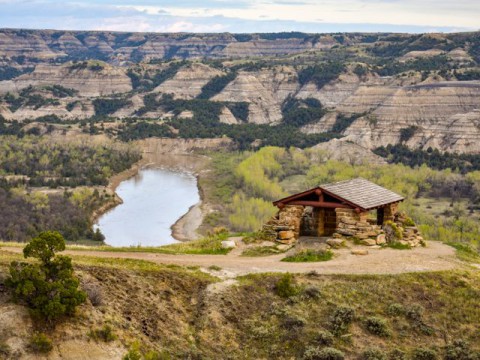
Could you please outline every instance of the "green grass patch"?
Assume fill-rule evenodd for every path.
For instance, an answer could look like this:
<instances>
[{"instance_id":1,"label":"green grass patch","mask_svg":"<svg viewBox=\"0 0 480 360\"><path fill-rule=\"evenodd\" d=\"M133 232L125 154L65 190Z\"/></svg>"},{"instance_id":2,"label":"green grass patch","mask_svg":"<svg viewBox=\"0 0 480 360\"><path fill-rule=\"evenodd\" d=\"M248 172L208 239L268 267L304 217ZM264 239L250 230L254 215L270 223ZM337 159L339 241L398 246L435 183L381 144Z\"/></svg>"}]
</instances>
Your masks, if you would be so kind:
<instances>
[{"instance_id":1,"label":"green grass patch","mask_svg":"<svg viewBox=\"0 0 480 360\"><path fill-rule=\"evenodd\" d=\"M280 261L287 262L317 262L328 261L333 258L333 252L328 251L303 250L293 255L285 257Z\"/></svg>"},{"instance_id":2,"label":"green grass patch","mask_svg":"<svg viewBox=\"0 0 480 360\"><path fill-rule=\"evenodd\" d=\"M151 253L174 254L198 254L225 255L232 249L223 249L220 244L230 236L227 232L219 234L208 236L202 239L157 247L149 247L135 246L125 247L97 246L75 245L67 245L65 249L75 251L93 251L116 252L120 253L125 252ZM13 247L22 248L27 244L23 243L5 242L0 242L0 247Z\"/></svg>"},{"instance_id":3,"label":"green grass patch","mask_svg":"<svg viewBox=\"0 0 480 360\"><path fill-rule=\"evenodd\" d=\"M388 243L384 246L386 247L398 250L411 250L411 246L407 244L403 244L399 242L391 242L393 243Z\"/></svg>"},{"instance_id":4,"label":"green grass patch","mask_svg":"<svg viewBox=\"0 0 480 360\"><path fill-rule=\"evenodd\" d=\"M242 256L249 257L258 257L274 255L284 253L285 251L279 249L275 246L257 246L259 247L254 247L245 249L242 253Z\"/></svg>"},{"instance_id":5,"label":"green grass patch","mask_svg":"<svg viewBox=\"0 0 480 360\"><path fill-rule=\"evenodd\" d=\"M446 242L446 244L456 249L456 254L457 256L460 260L472 263L480 263L480 254L474 249L469 245L467 244L455 242Z\"/></svg>"}]
</instances>

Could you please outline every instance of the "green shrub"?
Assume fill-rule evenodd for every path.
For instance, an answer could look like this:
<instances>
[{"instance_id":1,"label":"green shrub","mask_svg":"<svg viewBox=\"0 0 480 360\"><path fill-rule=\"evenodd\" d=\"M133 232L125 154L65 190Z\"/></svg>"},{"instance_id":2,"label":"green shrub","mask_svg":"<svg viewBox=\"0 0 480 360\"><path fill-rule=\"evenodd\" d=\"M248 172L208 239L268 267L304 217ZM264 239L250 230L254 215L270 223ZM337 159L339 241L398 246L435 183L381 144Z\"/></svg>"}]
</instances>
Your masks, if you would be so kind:
<instances>
[{"instance_id":1,"label":"green shrub","mask_svg":"<svg viewBox=\"0 0 480 360\"><path fill-rule=\"evenodd\" d=\"M310 347L305 350L304 354L303 359L308 360L344 360L344 353L334 348L329 347L321 349L318 347Z\"/></svg>"},{"instance_id":2,"label":"green shrub","mask_svg":"<svg viewBox=\"0 0 480 360\"><path fill-rule=\"evenodd\" d=\"M305 319L296 315L287 315L282 319L281 326L286 329L289 330L296 330L305 326L307 322Z\"/></svg>"},{"instance_id":3,"label":"green shrub","mask_svg":"<svg viewBox=\"0 0 480 360\"><path fill-rule=\"evenodd\" d=\"M387 358L386 354L382 351L378 349L374 348L371 348L366 350L362 353L360 358L363 360L387 360Z\"/></svg>"},{"instance_id":4,"label":"green shrub","mask_svg":"<svg viewBox=\"0 0 480 360\"><path fill-rule=\"evenodd\" d=\"M407 360L407 356L405 352L399 349L394 349L389 352L388 357L389 360Z\"/></svg>"},{"instance_id":5,"label":"green shrub","mask_svg":"<svg viewBox=\"0 0 480 360\"><path fill-rule=\"evenodd\" d=\"M6 358L10 355L11 351L11 349L9 345L3 342L0 342L0 358L6 357L4 358Z\"/></svg>"},{"instance_id":6,"label":"green shrub","mask_svg":"<svg viewBox=\"0 0 480 360\"><path fill-rule=\"evenodd\" d=\"M293 275L289 273L283 274L279 281L275 284L275 291L277 295L284 298L288 298L290 297L298 294L300 290L298 286L296 285L295 280Z\"/></svg>"},{"instance_id":7,"label":"green shrub","mask_svg":"<svg viewBox=\"0 0 480 360\"><path fill-rule=\"evenodd\" d=\"M400 316L404 314L405 312L405 310L402 304L394 303L393 303L388 306L386 311L388 315L393 316Z\"/></svg>"},{"instance_id":8,"label":"green shrub","mask_svg":"<svg viewBox=\"0 0 480 360\"><path fill-rule=\"evenodd\" d=\"M29 348L35 353L49 353L53 348L52 341L43 333L38 333L34 335L33 335L30 341Z\"/></svg>"},{"instance_id":9,"label":"green shrub","mask_svg":"<svg viewBox=\"0 0 480 360\"><path fill-rule=\"evenodd\" d=\"M112 327L107 324L102 327L103 328L91 330L88 335L93 339L97 341L100 340L104 342L110 342L116 340L117 337L114 332Z\"/></svg>"},{"instance_id":10,"label":"green shrub","mask_svg":"<svg viewBox=\"0 0 480 360\"><path fill-rule=\"evenodd\" d=\"M388 221L384 224L383 228L385 232L386 238L388 243L394 243L403 238L403 234L397 224L392 221Z\"/></svg>"},{"instance_id":11,"label":"green shrub","mask_svg":"<svg viewBox=\"0 0 480 360\"><path fill-rule=\"evenodd\" d=\"M438 357L436 351L426 348L416 348L412 353L412 357L411 355L412 360L436 360Z\"/></svg>"},{"instance_id":12,"label":"green shrub","mask_svg":"<svg viewBox=\"0 0 480 360\"><path fill-rule=\"evenodd\" d=\"M56 255L56 252L65 250L65 239L57 232L46 231L41 233L28 244L23 251L25 258L31 257L36 258L41 262L32 264L12 262L10 266L10 277L7 281L7 285L13 289L15 298L23 302L30 308L32 315L52 324L57 320L66 315L73 315L77 306L86 301L86 294L78 289L79 281L74 275L72 263L69 257Z\"/></svg>"},{"instance_id":13,"label":"green shrub","mask_svg":"<svg viewBox=\"0 0 480 360\"><path fill-rule=\"evenodd\" d=\"M331 332L327 331L320 331L316 337L316 339L319 345L325 346L329 346L333 344L334 338L333 334Z\"/></svg>"},{"instance_id":14,"label":"green shrub","mask_svg":"<svg viewBox=\"0 0 480 360\"><path fill-rule=\"evenodd\" d=\"M403 244L399 242L388 242L386 246L393 249L400 250L410 250L411 248L412 247L408 244Z\"/></svg>"},{"instance_id":15,"label":"green shrub","mask_svg":"<svg viewBox=\"0 0 480 360\"><path fill-rule=\"evenodd\" d=\"M334 312L330 320L330 325L332 330L335 335L339 335L346 332L349 326L354 320L355 312L353 308L347 307L342 307L337 308Z\"/></svg>"},{"instance_id":16,"label":"green shrub","mask_svg":"<svg viewBox=\"0 0 480 360\"><path fill-rule=\"evenodd\" d=\"M423 317L424 310L422 306L417 304L413 304L405 308L405 315L407 319L417 322L421 322Z\"/></svg>"},{"instance_id":17,"label":"green shrub","mask_svg":"<svg viewBox=\"0 0 480 360\"><path fill-rule=\"evenodd\" d=\"M123 356L122 360L142 360L142 356L143 358L140 348L140 343L136 341L131 346L128 352Z\"/></svg>"},{"instance_id":18,"label":"green shrub","mask_svg":"<svg viewBox=\"0 0 480 360\"><path fill-rule=\"evenodd\" d=\"M332 252L328 250L324 251L318 251L307 249L308 250L303 250L293 255L285 257L280 261L287 262L318 262L331 260L333 256Z\"/></svg>"},{"instance_id":19,"label":"green shrub","mask_svg":"<svg viewBox=\"0 0 480 360\"><path fill-rule=\"evenodd\" d=\"M382 337L386 337L390 336L390 330L389 330L386 322L383 318L375 317L368 317L365 321L364 323L366 330L372 334Z\"/></svg>"},{"instance_id":20,"label":"green shrub","mask_svg":"<svg viewBox=\"0 0 480 360\"><path fill-rule=\"evenodd\" d=\"M480 360L480 353L476 353L471 350L469 344L465 341L461 339L458 339L449 344L445 347L445 351L444 360Z\"/></svg>"},{"instance_id":21,"label":"green shrub","mask_svg":"<svg viewBox=\"0 0 480 360\"><path fill-rule=\"evenodd\" d=\"M303 291L302 293L303 297L310 299L319 299L321 296L321 291L315 286L307 286Z\"/></svg>"}]
</instances>

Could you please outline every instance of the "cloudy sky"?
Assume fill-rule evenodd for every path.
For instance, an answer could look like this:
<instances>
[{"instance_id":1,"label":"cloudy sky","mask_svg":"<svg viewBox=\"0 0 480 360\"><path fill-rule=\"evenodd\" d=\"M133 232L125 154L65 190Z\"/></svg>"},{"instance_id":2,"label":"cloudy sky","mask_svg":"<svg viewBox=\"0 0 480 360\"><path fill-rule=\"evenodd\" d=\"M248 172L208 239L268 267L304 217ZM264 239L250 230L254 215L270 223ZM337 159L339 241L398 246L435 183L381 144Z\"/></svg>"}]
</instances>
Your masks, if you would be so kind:
<instances>
[{"instance_id":1,"label":"cloudy sky","mask_svg":"<svg viewBox=\"0 0 480 360\"><path fill-rule=\"evenodd\" d=\"M290 31L317 32L361 31L440 32L475 30L480 30L480 0L281 0L0 0L0 28L29 28L77 30L149 31L160 32L267 32Z\"/></svg>"}]
</instances>

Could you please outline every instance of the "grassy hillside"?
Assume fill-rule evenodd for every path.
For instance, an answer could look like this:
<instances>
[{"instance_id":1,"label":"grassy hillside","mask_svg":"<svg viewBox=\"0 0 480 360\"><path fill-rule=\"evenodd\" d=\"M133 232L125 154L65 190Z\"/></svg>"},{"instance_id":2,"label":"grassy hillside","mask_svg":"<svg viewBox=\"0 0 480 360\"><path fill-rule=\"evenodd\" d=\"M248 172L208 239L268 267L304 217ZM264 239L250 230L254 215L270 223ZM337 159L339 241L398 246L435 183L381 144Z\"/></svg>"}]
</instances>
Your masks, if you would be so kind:
<instances>
[{"instance_id":1,"label":"grassy hillside","mask_svg":"<svg viewBox=\"0 0 480 360\"><path fill-rule=\"evenodd\" d=\"M292 358L307 359L332 359L321 355L333 348L344 354L346 359L478 359L480 336L478 331L480 283L479 271L396 275L392 276L324 276L316 274L289 276L274 274L253 275L239 278L237 284L229 285L196 270L171 266L165 267L142 261L128 260L98 259L80 256L73 259L83 287L89 289L90 301L81 307L75 319L70 319L49 335L56 345L75 339L80 344L102 344L101 338L94 341L88 335L93 330L109 326L116 338L110 346L127 350L134 342L144 352L155 351L159 359L219 359L219 354L226 359ZM28 343L30 327L24 327L16 333L12 333L12 326L22 326L29 319L19 317L17 325L8 322L0 334L0 348L12 358L18 358L8 344L11 337L18 336L17 341ZM4 282L8 262L19 257L0 251L0 285ZM0 316L7 311L15 311L4 287L0 286ZM26 348L21 351L31 352Z\"/></svg>"}]
</instances>

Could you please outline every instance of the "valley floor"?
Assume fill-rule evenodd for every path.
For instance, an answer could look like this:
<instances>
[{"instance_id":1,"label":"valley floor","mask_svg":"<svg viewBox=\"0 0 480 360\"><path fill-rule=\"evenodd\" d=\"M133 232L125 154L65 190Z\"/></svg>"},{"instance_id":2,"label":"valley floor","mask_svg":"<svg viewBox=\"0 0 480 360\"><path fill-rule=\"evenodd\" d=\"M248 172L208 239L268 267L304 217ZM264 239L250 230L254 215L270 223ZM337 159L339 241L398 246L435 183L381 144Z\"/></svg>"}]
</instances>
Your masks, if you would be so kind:
<instances>
[{"instance_id":1,"label":"valley floor","mask_svg":"<svg viewBox=\"0 0 480 360\"><path fill-rule=\"evenodd\" d=\"M343 249L335 250L335 256L332 260L325 262L296 263L280 262L285 254L274 255L261 257L249 257L241 256L242 247L236 249L226 255L179 255L142 252L82 250L66 250L65 254L73 257L81 255L102 258L117 259L131 259L148 261L158 264L169 264L183 266L194 266L207 270L212 266L222 268L213 275L225 278L254 273L287 272L296 273L307 273L315 271L320 274L397 274L415 272L443 271L464 268L468 266L456 258L454 248L436 241L429 241L426 248L416 248L411 250L379 249L369 249L369 255L353 255L350 249ZM18 247L1 246L1 250L19 253L23 250Z\"/></svg>"}]
</instances>

